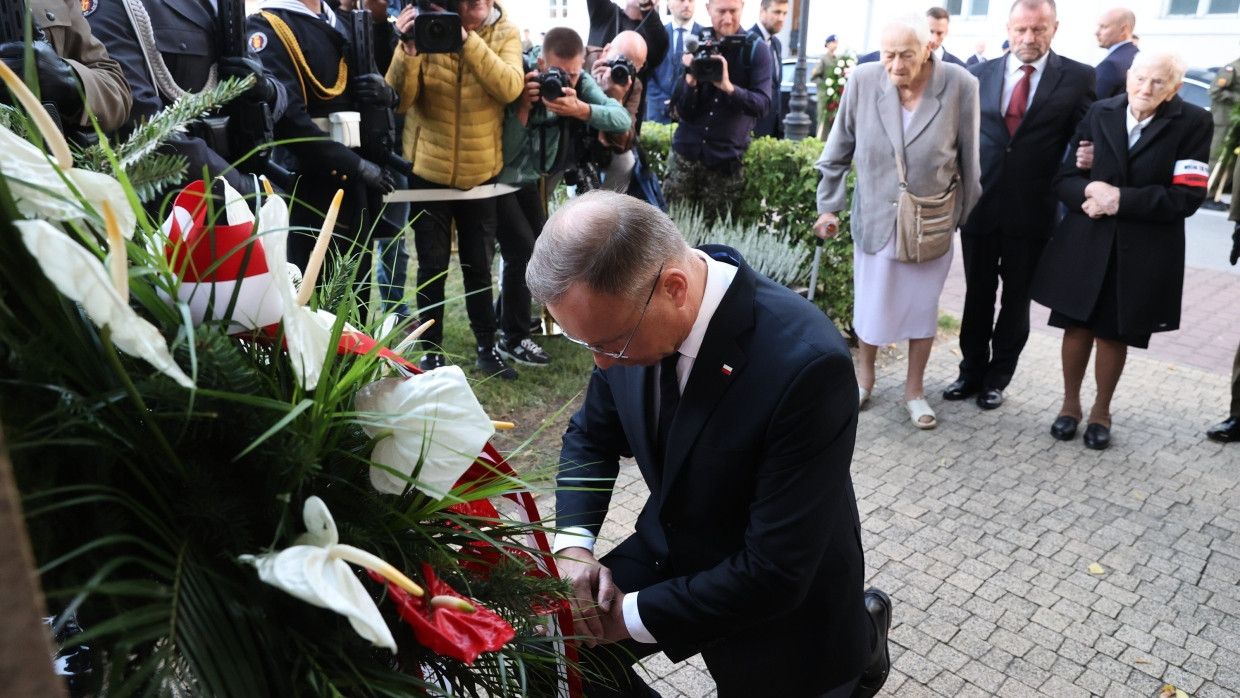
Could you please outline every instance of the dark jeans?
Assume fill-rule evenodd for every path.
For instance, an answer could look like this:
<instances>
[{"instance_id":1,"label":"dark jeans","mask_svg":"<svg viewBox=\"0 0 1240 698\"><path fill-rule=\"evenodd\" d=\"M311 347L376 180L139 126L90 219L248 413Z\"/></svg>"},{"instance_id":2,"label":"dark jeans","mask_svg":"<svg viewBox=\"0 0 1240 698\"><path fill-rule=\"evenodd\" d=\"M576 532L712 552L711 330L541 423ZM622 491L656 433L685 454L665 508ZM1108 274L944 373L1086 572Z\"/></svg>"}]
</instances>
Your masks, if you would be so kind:
<instances>
[{"instance_id":1,"label":"dark jeans","mask_svg":"<svg viewBox=\"0 0 1240 698\"><path fill-rule=\"evenodd\" d=\"M418 263L416 278L418 286L417 299L419 322L434 320L435 324L422 335L423 340L434 347L442 344L443 332L445 276L449 266L451 250L451 223L456 222L458 253L466 297L466 306L471 328L479 344L485 346L493 344L496 330L496 321L492 299L491 265L493 258L497 222L495 198L421 203L412 206L414 240ZM413 186L430 186L423 182L414 181Z\"/></svg>"},{"instance_id":2,"label":"dark jeans","mask_svg":"<svg viewBox=\"0 0 1240 698\"><path fill-rule=\"evenodd\" d=\"M541 192L537 182L525 186L515 192L498 197L496 207L499 224L496 233L503 261L501 281L499 325L507 341L514 344L530 336L531 296L525 280L526 270L536 239L546 222Z\"/></svg>"}]
</instances>

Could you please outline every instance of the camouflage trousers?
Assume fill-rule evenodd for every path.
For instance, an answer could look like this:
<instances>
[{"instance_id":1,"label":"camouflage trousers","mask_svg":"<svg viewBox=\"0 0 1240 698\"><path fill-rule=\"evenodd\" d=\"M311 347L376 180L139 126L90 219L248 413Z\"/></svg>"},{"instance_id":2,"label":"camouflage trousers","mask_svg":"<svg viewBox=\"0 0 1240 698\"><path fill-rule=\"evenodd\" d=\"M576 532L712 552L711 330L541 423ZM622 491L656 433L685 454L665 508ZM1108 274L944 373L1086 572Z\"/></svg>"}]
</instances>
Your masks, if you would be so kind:
<instances>
[{"instance_id":1,"label":"camouflage trousers","mask_svg":"<svg viewBox=\"0 0 1240 698\"><path fill-rule=\"evenodd\" d=\"M669 206L681 205L696 206L702 209L706 225L711 226L719 219L727 216L735 202L739 201L744 189L744 179L743 168L738 166L734 172L709 168L698 162L686 160L673 152L669 156L668 174L663 184L664 195Z\"/></svg>"}]
</instances>

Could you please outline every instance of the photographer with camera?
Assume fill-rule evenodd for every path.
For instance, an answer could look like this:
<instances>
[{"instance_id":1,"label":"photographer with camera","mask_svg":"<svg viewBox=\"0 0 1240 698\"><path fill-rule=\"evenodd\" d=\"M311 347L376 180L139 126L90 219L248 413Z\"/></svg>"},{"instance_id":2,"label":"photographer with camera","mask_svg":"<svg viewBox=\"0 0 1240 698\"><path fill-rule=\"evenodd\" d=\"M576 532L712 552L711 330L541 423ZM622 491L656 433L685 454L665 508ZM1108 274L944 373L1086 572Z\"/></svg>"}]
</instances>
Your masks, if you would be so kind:
<instances>
[{"instance_id":1,"label":"photographer with camera","mask_svg":"<svg viewBox=\"0 0 1240 698\"><path fill-rule=\"evenodd\" d=\"M644 92L642 80L637 76L645 66L647 45L641 35L633 31L623 31L601 49L590 47L586 54L586 65L590 66L591 75L606 95L616 100L624 106L630 117L628 130L622 131L607 131L599 129L595 137L598 144L597 151L601 157L601 172L603 188L627 194L636 157L634 150L638 144L637 130L641 115Z\"/></svg>"},{"instance_id":2,"label":"photographer with camera","mask_svg":"<svg viewBox=\"0 0 1240 698\"><path fill-rule=\"evenodd\" d=\"M753 39L752 35L739 34L742 0L708 0L706 5L713 29L691 45L683 60L688 69L672 101L681 122L674 134L664 190L669 206L678 202L701 205L708 226L724 214L741 195L744 187L742 163L755 124L771 107L772 54L765 45Z\"/></svg>"},{"instance_id":3,"label":"photographer with camera","mask_svg":"<svg viewBox=\"0 0 1240 698\"><path fill-rule=\"evenodd\" d=\"M564 171L568 137L582 124L600 133L625 131L631 124L631 116L619 102L606 94L585 70L585 47L579 35L571 29L560 27L547 31L541 47L534 47L526 56L526 88L520 98L507 107L504 125L504 166L498 182L521 187L518 191L500 196L497 204L500 223L497 236L504 264L502 273L499 352L506 358L525 365L546 365L551 358L530 338L531 301L524 274L537 236L546 221L544 201L538 182L545 176L557 176ZM580 170L575 163L566 166Z\"/></svg>"},{"instance_id":4,"label":"photographer with camera","mask_svg":"<svg viewBox=\"0 0 1240 698\"><path fill-rule=\"evenodd\" d=\"M670 45L669 35L660 21L656 0L624 0L623 7L609 0L586 0L590 24L587 42L589 46L604 46L614 41L621 32L634 31L641 35L646 43L648 53L646 66L639 68L638 77L644 82L649 80L651 72L667 59ZM639 116L639 124L646 111L644 95Z\"/></svg>"},{"instance_id":5,"label":"photographer with camera","mask_svg":"<svg viewBox=\"0 0 1240 698\"><path fill-rule=\"evenodd\" d=\"M446 364L442 351L445 277L450 263L452 222L456 224L459 259L466 293L466 306L476 343L476 366L486 374L514 380L518 373L504 361L495 348L496 320L492 297L491 267L497 226L495 197L467 191L493 182L503 167L502 130L505 107L519 97L525 85L519 29L494 0L445 0L437 5L405 6L394 24L401 37L400 49L387 73L387 81L399 94L397 111L406 115L403 137L404 156L413 161L412 189L430 190L427 199L412 204L414 250L417 256L417 299L420 321L436 320L421 338L431 349L419 362L424 371Z\"/></svg>"},{"instance_id":6,"label":"photographer with camera","mask_svg":"<svg viewBox=\"0 0 1240 698\"><path fill-rule=\"evenodd\" d=\"M212 89L220 79L255 77L254 87L227 108L253 108L262 113L264 121L276 122L287 108L288 98L285 87L268 72L246 41L242 0L223 0L215 9L194 0L122 0L118 2L96 3L85 14L95 36L104 43L113 59L120 64L133 96L133 106L121 132L128 132L174 103L181 95ZM188 166L182 183L203 177L204 167L209 178L222 177L245 197L255 193L258 182L249 172L261 173L258 159L237 163L252 149L271 138L270 126L264 136L251 136L248 141L235 131L243 125L231 115L194 123L188 133L177 134L167 140L164 148L185 158ZM224 46L223 23L235 33L232 50ZM232 25L221 22L222 14L232 10Z\"/></svg>"},{"instance_id":7,"label":"photographer with camera","mask_svg":"<svg viewBox=\"0 0 1240 698\"><path fill-rule=\"evenodd\" d=\"M349 49L354 39L350 13L336 10L323 0L264 0L257 13L246 17L249 46L258 54L264 67L286 88L289 109L274 126L275 139L314 139L284 144L277 148L276 159L296 176L289 220L294 229L288 240L288 261L303 267L308 261L324 216L337 190L345 191L332 240L333 253L341 257L360 255L353 286L360 292L369 284L371 261L371 233L381 223L382 197L395 189L392 176L380 161L363 158L360 108L378 104L393 105L396 95L372 66L351 66ZM392 39L386 21L372 33L376 54Z\"/></svg>"}]
</instances>

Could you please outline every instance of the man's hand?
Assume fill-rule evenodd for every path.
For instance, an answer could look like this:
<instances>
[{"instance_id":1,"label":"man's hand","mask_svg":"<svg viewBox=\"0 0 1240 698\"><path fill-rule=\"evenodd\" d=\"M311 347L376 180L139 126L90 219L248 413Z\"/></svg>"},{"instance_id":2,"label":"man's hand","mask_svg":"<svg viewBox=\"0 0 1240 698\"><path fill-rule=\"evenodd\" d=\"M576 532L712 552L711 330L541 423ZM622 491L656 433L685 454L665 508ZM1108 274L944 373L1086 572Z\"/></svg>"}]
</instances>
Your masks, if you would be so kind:
<instances>
[{"instance_id":1,"label":"man's hand","mask_svg":"<svg viewBox=\"0 0 1240 698\"><path fill-rule=\"evenodd\" d=\"M574 620L574 634L586 638L582 641L588 647L593 647L608 637L605 625L614 625L614 617L605 621L603 617L621 613L620 626L624 625L619 601L613 603L613 597L618 594L612 582L611 571L606 567L601 565L590 551L581 547L571 547L560 551L557 564L561 577L571 581L572 595L569 600Z\"/></svg>"},{"instance_id":2,"label":"man's hand","mask_svg":"<svg viewBox=\"0 0 1240 698\"><path fill-rule=\"evenodd\" d=\"M1232 236L1233 244L1229 259L1231 265L1235 266L1240 259L1240 222L1237 222Z\"/></svg>"},{"instance_id":3,"label":"man's hand","mask_svg":"<svg viewBox=\"0 0 1240 698\"><path fill-rule=\"evenodd\" d=\"M1096 218L1102 215L1117 215L1119 207L1120 193L1118 188L1105 182L1095 181L1086 186L1085 193L1087 199L1082 209L1092 217Z\"/></svg>"},{"instance_id":4,"label":"man's hand","mask_svg":"<svg viewBox=\"0 0 1240 698\"><path fill-rule=\"evenodd\" d=\"M395 28L399 37L402 37L400 44L402 51L408 56L412 57L418 55L415 43L411 40L404 40L403 37L411 34L414 22L418 14L418 10L416 4L411 3L405 5L398 15L395 21Z\"/></svg>"},{"instance_id":5,"label":"man's hand","mask_svg":"<svg viewBox=\"0 0 1240 698\"><path fill-rule=\"evenodd\" d=\"M548 111L565 118L573 118L585 121L590 117L591 113L590 105L578 99L575 89L568 87L563 87L563 94L560 98L552 100L542 99Z\"/></svg>"},{"instance_id":6,"label":"man's hand","mask_svg":"<svg viewBox=\"0 0 1240 698\"><path fill-rule=\"evenodd\" d=\"M695 87L697 83L692 73L691 67L693 55L687 52L681 56L681 60L686 69L684 72L684 77L687 87Z\"/></svg>"},{"instance_id":7,"label":"man's hand","mask_svg":"<svg viewBox=\"0 0 1240 698\"><path fill-rule=\"evenodd\" d=\"M77 82L76 73L69 63L56 54L51 45L43 41L34 41L32 47L32 56L38 76L39 96L42 101L55 104L63 117L81 112L83 105ZM24 42L11 42L0 45L0 57L14 72L20 78L24 78L24 66L25 46ZM0 90L3 94L4 101L8 100L8 91Z\"/></svg>"},{"instance_id":8,"label":"man's hand","mask_svg":"<svg viewBox=\"0 0 1240 698\"><path fill-rule=\"evenodd\" d=\"M814 233L820 238L824 239L833 238L837 236L839 232L840 222L836 213L821 213L818 219L813 226Z\"/></svg>"},{"instance_id":9,"label":"man's hand","mask_svg":"<svg viewBox=\"0 0 1240 698\"><path fill-rule=\"evenodd\" d=\"M611 72L610 67L606 65L607 61L600 57L591 68L591 75L605 94L618 100L622 98L625 90L625 86L617 86L611 79Z\"/></svg>"},{"instance_id":10,"label":"man's hand","mask_svg":"<svg viewBox=\"0 0 1240 698\"><path fill-rule=\"evenodd\" d=\"M1076 152L1076 168L1083 170L1091 170L1094 157L1094 144L1089 141L1081 141Z\"/></svg>"},{"instance_id":11,"label":"man's hand","mask_svg":"<svg viewBox=\"0 0 1240 698\"><path fill-rule=\"evenodd\" d=\"M730 79L728 67L728 63L722 55L715 55L710 58L719 61L722 65L722 72L720 80L712 82L716 87L727 94L732 94L735 88Z\"/></svg>"}]
</instances>

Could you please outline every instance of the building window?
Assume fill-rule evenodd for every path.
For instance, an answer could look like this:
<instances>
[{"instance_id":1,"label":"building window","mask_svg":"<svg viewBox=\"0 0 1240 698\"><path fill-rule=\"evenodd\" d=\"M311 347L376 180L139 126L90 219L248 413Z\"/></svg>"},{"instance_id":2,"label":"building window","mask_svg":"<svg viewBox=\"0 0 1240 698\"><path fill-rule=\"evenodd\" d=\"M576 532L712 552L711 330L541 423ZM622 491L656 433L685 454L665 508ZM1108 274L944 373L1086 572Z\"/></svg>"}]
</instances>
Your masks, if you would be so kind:
<instances>
[{"instance_id":1,"label":"building window","mask_svg":"<svg viewBox=\"0 0 1240 698\"><path fill-rule=\"evenodd\" d=\"M1235 14L1240 12L1240 0L1169 0L1167 14L1171 16L1195 16L1211 14Z\"/></svg>"},{"instance_id":2,"label":"building window","mask_svg":"<svg viewBox=\"0 0 1240 698\"><path fill-rule=\"evenodd\" d=\"M948 0L944 6L948 13L953 16L976 17L987 17L989 8L989 0Z\"/></svg>"},{"instance_id":3,"label":"building window","mask_svg":"<svg viewBox=\"0 0 1240 698\"><path fill-rule=\"evenodd\" d=\"M568 0L549 0L550 9L549 16L552 19L558 19L567 18L568 14Z\"/></svg>"}]
</instances>

